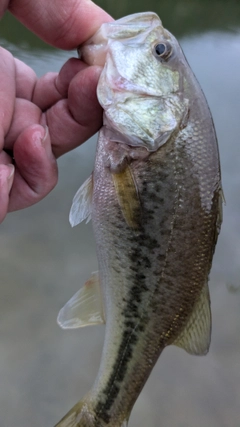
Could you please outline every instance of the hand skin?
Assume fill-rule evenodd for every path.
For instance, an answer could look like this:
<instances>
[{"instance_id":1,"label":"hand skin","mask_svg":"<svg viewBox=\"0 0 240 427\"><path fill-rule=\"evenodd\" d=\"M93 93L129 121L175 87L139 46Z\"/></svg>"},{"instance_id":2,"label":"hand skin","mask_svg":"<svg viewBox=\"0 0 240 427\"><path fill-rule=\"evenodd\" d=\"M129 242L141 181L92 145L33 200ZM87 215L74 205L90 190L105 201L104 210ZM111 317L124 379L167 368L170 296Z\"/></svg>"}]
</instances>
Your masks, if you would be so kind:
<instances>
[{"instance_id":1,"label":"hand skin","mask_svg":"<svg viewBox=\"0 0 240 427\"><path fill-rule=\"evenodd\" d=\"M78 59L71 58L63 66L59 73L49 73L38 79L32 69L22 62L15 58L6 49L0 48L0 205L0 223L9 212L27 207L39 201L48 194L57 183L57 165L56 158L80 145L96 132L102 125L102 111L96 96L96 88L101 68L94 66L88 66ZM0 18L8 7L12 14L27 27L48 43L62 49L73 49L93 35L102 23L112 20L109 15L89 0L11 0L13 1L0 0Z\"/></svg>"}]
</instances>

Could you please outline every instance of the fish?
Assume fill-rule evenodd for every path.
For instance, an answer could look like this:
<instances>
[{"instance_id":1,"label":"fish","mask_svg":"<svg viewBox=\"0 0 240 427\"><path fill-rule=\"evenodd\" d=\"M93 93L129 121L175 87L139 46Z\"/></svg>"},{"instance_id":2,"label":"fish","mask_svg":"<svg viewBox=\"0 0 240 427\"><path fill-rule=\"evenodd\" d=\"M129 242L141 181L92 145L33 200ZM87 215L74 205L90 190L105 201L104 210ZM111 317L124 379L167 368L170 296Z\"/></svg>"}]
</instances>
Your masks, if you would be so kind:
<instances>
[{"instance_id":1,"label":"fish","mask_svg":"<svg viewBox=\"0 0 240 427\"><path fill-rule=\"evenodd\" d=\"M91 390L62 419L55 427L126 427L133 407L159 357L166 346L175 345L194 355L204 355L208 352L211 338L211 313L208 280L215 248L222 221L222 205L223 197L217 139L212 117L206 100L177 40L163 25L159 17L153 11L126 16L116 21L105 23L80 49L81 57L88 65L103 65L97 88L98 99L103 109L103 125L99 133L94 170L75 195L70 213L70 222L72 226L91 219L95 236L99 269L59 312L58 323L63 328L74 328L105 323L105 337L99 371Z\"/></svg>"}]
</instances>

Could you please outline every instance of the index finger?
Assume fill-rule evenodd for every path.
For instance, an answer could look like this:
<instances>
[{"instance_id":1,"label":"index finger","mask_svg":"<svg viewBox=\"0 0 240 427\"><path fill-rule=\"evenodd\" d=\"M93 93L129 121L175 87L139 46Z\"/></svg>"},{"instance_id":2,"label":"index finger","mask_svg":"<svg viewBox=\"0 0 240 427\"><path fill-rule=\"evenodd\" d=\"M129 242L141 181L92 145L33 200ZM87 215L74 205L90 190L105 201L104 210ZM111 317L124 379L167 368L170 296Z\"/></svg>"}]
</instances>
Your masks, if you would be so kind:
<instances>
[{"instance_id":1,"label":"index finger","mask_svg":"<svg viewBox=\"0 0 240 427\"><path fill-rule=\"evenodd\" d=\"M9 10L27 27L48 43L56 47L64 49L73 49L91 37L104 22L113 20L104 10L89 0L37 0L33 1L25 0L12 0L9 5Z\"/></svg>"}]
</instances>

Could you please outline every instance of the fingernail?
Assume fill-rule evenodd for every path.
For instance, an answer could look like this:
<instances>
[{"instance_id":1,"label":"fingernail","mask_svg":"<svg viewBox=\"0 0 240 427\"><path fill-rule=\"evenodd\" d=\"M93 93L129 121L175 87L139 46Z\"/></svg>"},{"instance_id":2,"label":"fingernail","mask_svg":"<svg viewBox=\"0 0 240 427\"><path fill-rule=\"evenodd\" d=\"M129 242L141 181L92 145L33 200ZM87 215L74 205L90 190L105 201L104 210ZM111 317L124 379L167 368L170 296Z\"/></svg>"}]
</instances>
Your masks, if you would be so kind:
<instances>
[{"instance_id":1,"label":"fingernail","mask_svg":"<svg viewBox=\"0 0 240 427\"><path fill-rule=\"evenodd\" d=\"M42 127L46 130L45 131L44 135L41 141L42 145L45 146L45 143L49 134L49 130L47 125L46 125Z\"/></svg>"},{"instance_id":2,"label":"fingernail","mask_svg":"<svg viewBox=\"0 0 240 427\"><path fill-rule=\"evenodd\" d=\"M48 126L43 126L45 130L44 136L43 137L41 141L41 143L49 159L52 159L53 155L52 152L52 148L49 134L49 130Z\"/></svg>"},{"instance_id":3,"label":"fingernail","mask_svg":"<svg viewBox=\"0 0 240 427\"><path fill-rule=\"evenodd\" d=\"M10 193L10 189L11 190L14 178L14 174L15 168L13 164L9 164L7 165L8 169L8 174L7 178L8 190Z\"/></svg>"}]
</instances>

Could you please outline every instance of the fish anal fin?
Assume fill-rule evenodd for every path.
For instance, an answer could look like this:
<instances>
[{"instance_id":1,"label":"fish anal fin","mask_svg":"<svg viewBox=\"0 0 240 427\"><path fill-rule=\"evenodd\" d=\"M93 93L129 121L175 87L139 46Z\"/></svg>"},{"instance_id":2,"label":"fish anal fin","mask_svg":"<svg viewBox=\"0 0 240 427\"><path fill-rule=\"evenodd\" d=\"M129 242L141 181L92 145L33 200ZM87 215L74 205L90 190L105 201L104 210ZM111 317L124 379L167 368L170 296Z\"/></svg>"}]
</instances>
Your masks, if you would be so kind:
<instances>
[{"instance_id":1,"label":"fish anal fin","mask_svg":"<svg viewBox=\"0 0 240 427\"><path fill-rule=\"evenodd\" d=\"M84 220L88 223L91 219L92 198L93 188L93 175L91 174L89 178L85 181L74 196L69 216L69 220L72 227L76 226Z\"/></svg>"},{"instance_id":2,"label":"fish anal fin","mask_svg":"<svg viewBox=\"0 0 240 427\"><path fill-rule=\"evenodd\" d=\"M208 285L206 282L197 301L193 311L184 329L178 337L172 344L185 349L189 353L195 355L204 355L208 352L210 344L211 336L211 316L210 299Z\"/></svg>"},{"instance_id":3,"label":"fish anal fin","mask_svg":"<svg viewBox=\"0 0 240 427\"><path fill-rule=\"evenodd\" d=\"M64 306L60 311L58 315L57 321L60 327L64 329L73 329L82 327L90 325L101 324L105 323L103 303L101 293L98 273L92 273L90 278L84 285Z\"/></svg>"},{"instance_id":4,"label":"fish anal fin","mask_svg":"<svg viewBox=\"0 0 240 427\"><path fill-rule=\"evenodd\" d=\"M137 188L130 166L127 165L121 172L117 173L112 173L112 176L118 200L122 213L128 226L135 229L139 227L139 221L141 212L141 208L139 196Z\"/></svg>"}]
</instances>

